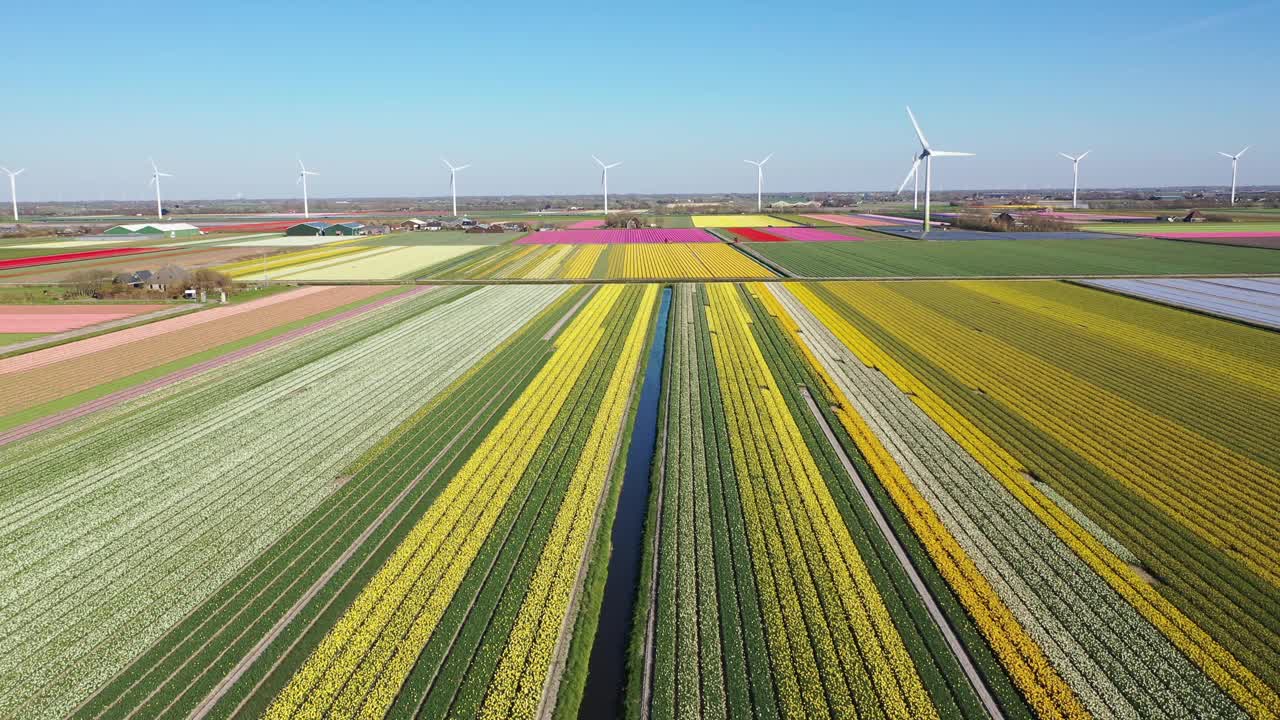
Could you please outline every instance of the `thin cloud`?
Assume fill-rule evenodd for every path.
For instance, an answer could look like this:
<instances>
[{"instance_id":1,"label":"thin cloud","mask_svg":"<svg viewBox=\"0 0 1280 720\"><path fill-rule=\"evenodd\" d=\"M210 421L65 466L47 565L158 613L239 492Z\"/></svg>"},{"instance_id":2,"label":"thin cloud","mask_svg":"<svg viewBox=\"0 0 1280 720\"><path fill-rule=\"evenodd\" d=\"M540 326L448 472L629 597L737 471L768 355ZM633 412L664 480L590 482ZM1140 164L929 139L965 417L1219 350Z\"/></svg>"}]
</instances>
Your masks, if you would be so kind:
<instances>
[{"instance_id":1,"label":"thin cloud","mask_svg":"<svg viewBox=\"0 0 1280 720\"><path fill-rule=\"evenodd\" d=\"M1228 10L1189 21L1171 25L1140 36L1139 39L1148 40L1162 40L1216 28L1235 20L1243 18L1266 11L1273 11L1280 7L1280 2L1269 1L1257 3Z\"/></svg>"}]
</instances>

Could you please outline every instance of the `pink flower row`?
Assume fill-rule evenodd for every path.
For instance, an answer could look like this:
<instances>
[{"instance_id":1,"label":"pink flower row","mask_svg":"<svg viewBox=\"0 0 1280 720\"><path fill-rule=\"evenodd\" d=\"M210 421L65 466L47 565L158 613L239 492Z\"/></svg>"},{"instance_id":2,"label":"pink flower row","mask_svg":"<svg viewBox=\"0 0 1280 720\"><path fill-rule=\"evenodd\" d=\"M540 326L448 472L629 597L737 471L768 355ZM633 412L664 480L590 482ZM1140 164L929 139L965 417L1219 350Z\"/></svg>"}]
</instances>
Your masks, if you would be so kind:
<instances>
[{"instance_id":1,"label":"pink flower row","mask_svg":"<svg viewBox=\"0 0 1280 720\"><path fill-rule=\"evenodd\" d=\"M647 228L639 229L558 230L534 233L516 241L517 244L622 244L645 243L707 243L722 242L716 236L699 229L685 228L669 229Z\"/></svg>"}]
</instances>

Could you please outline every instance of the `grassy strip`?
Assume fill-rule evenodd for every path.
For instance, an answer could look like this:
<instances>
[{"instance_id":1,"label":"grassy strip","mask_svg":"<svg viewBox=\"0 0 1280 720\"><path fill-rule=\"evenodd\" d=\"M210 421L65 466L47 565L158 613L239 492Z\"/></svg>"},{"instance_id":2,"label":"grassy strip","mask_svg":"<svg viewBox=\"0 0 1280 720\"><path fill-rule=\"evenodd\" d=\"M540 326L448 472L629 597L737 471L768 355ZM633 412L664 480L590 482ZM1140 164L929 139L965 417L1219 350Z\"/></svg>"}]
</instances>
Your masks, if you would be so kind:
<instances>
[{"instance_id":1,"label":"grassy strip","mask_svg":"<svg viewBox=\"0 0 1280 720\"><path fill-rule=\"evenodd\" d=\"M32 421L143 383L271 338L369 303L407 291L408 287L393 287L385 292L275 327L269 330L193 354L183 358L122 378L115 380L0 418L0 432Z\"/></svg>"}]
</instances>

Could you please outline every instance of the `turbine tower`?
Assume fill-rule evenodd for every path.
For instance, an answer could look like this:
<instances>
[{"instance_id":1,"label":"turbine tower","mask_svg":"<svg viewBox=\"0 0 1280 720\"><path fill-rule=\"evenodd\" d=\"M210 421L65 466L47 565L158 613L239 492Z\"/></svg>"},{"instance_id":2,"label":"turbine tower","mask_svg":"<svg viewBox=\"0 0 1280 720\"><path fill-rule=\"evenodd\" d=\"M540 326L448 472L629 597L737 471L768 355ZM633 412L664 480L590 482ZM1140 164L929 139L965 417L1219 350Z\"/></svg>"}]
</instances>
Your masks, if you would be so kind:
<instances>
[{"instance_id":1,"label":"turbine tower","mask_svg":"<svg viewBox=\"0 0 1280 720\"><path fill-rule=\"evenodd\" d=\"M1078 207L1078 191L1079 169L1079 162L1091 152L1091 149L1077 156L1072 156L1061 152L1057 153L1062 157L1072 161L1073 165L1073 181L1072 208L1075 209Z\"/></svg>"},{"instance_id":2,"label":"turbine tower","mask_svg":"<svg viewBox=\"0 0 1280 720\"><path fill-rule=\"evenodd\" d=\"M451 164L447 159L441 158L443 163L450 169L450 188L451 192L453 217L457 218L456 185L456 174L471 166L468 164L456 167Z\"/></svg>"},{"instance_id":3,"label":"turbine tower","mask_svg":"<svg viewBox=\"0 0 1280 720\"><path fill-rule=\"evenodd\" d=\"M171 177L173 175L159 171L154 159L149 158L153 168L153 173L149 183L155 186L157 209L157 218L163 221L163 213L161 201L160 177Z\"/></svg>"},{"instance_id":4,"label":"turbine tower","mask_svg":"<svg viewBox=\"0 0 1280 720\"><path fill-rule=\"evenodd\" d=\"M763 176L763 166L772 158L772 152L767 157L760 161L745 160L743 161L756 166L758 171L757 194L757 212L762 212L762 198Z\"/></svg>"},{"instance_id":5,"label":"turbine tower","mask_svg":"<svg viewBox=\"0 0 1280 720\"><path fill-rule=\"evenodd\" d=\"M913 154L913 162L907 176L905 177L896 194L900 195L908 182L914 179L913 203L913 210L918 210L919 202L919 170L920 158Z\"/></svg>"},{"instance_id":6,"label":"turbine tower","mask_svg":"<svg viewBox=\"0 0 1280 720\"><path fill-rule=\"evenodd\" d=\"M936 157L965 157L974 156L974 153L937 150L931 148L912 112L908 105L906 109L921 146L921 151L913 168L913 173L918 167L919 161L923 160L925 167L925 209L922 236L927 235L930 228L931 207L932 159Z\"/></svg>"},{"instance_id":7,"label":"turbine tower","mask_svg":"<svg viewBox=\"0 0 1280 720\"><path fill-rule=\"evenodd\" d=\"M610 164L605 163L592 154L592 159L601 167L602 171L601 179L604 201L604 212L607 218L608 211L608 198L607 171L622 164L621 161Z\"/></svg>"},{"instance_id":8,"label":"turbine tower","mask_svg":"<svg viewBox=\"0 0 1280 720\"><path fill-rule=\"evenodd\" d=\"M1220 151L1219 154L1232 160L1232 175L1230 204L1234 207L1236 200L1236 191L1238 171L1238 160L1251 146L1247 146L1234 155Z\"/></svg>"},{"instance_id":9,"label":"turbine tower","mask_svg":"<svg viewBox=\"0 0 1280 720\"><path fill-rule=\"evenodd\" d=\"M8 175L10 180L11 196L13 218L16 223L19 219L18 208L16 197L16 176L24 172L25 168L12 171L7 168L0 167L0 169Z\"/></svg>"},{"instance_id":10,"label":"turbine tower","mask_svg":"<svg viewBox=\"0 0 1280 720\"><path fill-rule=\"evenodd\" d=\"M307 170L299 157L298 162L300 170L298 177L297 184L301 184L303 193L304 211L304 219L309 219L309 209L308 186L307 176L317 176L319 173Z\"/></svg>"}]
</instances>

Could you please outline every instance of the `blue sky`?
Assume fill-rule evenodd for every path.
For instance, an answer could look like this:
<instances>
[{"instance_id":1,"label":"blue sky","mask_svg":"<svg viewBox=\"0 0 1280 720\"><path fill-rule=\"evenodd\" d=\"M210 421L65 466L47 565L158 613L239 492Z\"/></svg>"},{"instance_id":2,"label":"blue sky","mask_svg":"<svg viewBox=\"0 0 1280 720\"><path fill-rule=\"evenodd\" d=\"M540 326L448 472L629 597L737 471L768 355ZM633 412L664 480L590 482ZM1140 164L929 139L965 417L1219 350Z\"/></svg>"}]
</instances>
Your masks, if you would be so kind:
<instances>
[{"instance_id":1,"label":"blue sky","mask_svg":"<svg viewBox=\"0 0 1280 720\"><path fill-rule=\"evenodd\" d=\"M937 163L937 187L1062 187L1070 182L1070 165L1055 152L1095 151L1082 165L1082 186L1226 183L1230 164L1215 153L1255 145L1241 161L1241 184L1280 183L1280 99L1275 78L1278 1L1207 6L1185 1L1008 5L994 2L832 3L815 12L776 3L481 3L12 3L0 45L0 164L28 168L19 196L30 199L144 198L150 154L174 176L165 187L171 197L291 197L297 154L321 174L311 185L316 196L443 195L448 187L440 156L475 166L458 176L460 194L592 193L599 185L589 154L625 163L609 176L613 192L752 191L755 175L741 159L775 153L765 184L771 190L877 190L898 185L916 145L902 106L911 104L935 148L975 151L979 157Z\"/></svg>"}]
</instances>

